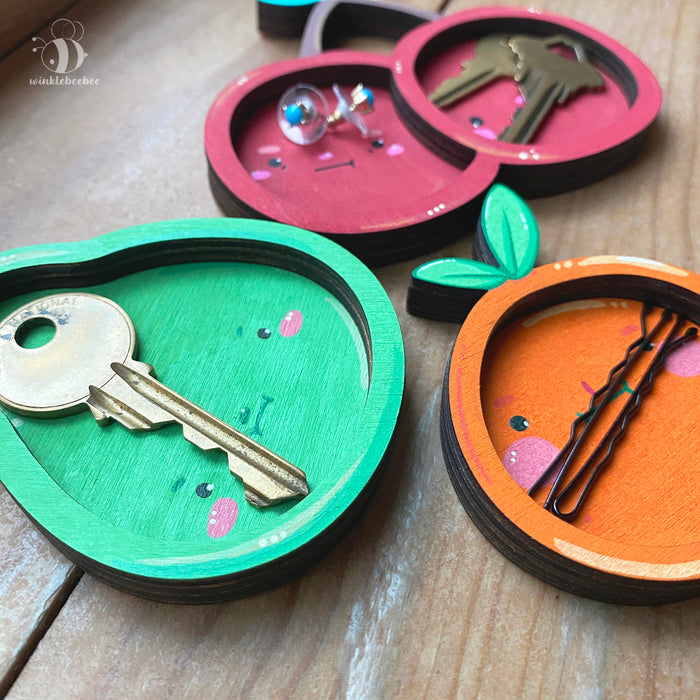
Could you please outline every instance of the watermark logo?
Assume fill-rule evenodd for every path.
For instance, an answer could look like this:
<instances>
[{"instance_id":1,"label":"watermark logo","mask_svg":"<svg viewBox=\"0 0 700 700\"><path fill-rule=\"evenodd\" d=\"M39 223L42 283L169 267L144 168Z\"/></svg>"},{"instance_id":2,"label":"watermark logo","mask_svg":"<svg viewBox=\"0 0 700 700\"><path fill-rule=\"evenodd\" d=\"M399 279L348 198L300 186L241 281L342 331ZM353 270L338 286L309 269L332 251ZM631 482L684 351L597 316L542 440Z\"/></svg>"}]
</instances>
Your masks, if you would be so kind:
<instances>
[{"instance_id":1,"label":"watermark logo","mask_svg":"<svg viewBox=\"0 0 700 700\"><path fill-rule=\"evenodd\" d=\"M79 41L84 37L84 28L82 23L65 19L57 19L51 27L52 40L48 42L40 37L32 37L32 41L43 41L45 45L32 48L34 52L40 52L41 61L46 68L55 74L64 74L71 73L81 67L87 55Z\"/></svg>"},{"instance_id":2,"label":"watermark logo","mask_svg":"<svg viewBox=\"0 0 700 700\"><path fill-rule=\"evenodd\" d=\"M84 28L81 22L62 18L53 22L50 32L53 38L49 41L37 36L32 37L33 42L41 41L44 45L37 45L31 51L39 53L43 66L56 75L48 77L29 78L29 85L100 85L100 78L74 77L63 77L78 70L83 64L88 55L81 43L84 36Z\"/></svg>"}]
</instances>

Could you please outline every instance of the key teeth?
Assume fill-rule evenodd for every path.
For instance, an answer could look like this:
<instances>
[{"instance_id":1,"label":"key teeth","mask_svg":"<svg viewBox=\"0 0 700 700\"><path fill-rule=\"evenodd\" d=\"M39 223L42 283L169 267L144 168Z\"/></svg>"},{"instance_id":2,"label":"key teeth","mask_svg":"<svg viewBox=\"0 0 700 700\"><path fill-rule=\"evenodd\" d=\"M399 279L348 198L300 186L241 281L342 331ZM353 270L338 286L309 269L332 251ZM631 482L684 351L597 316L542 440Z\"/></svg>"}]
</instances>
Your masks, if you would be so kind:
<instances>
[{"instance_id":1,"label":"key teeth","mask_svg":"<svg viewBox=\"0 0 700 700\"><path fill-rule=\"evenodd\" d=\"M275 485L278 488L267 489L269 496L265 495L261 492L244 482L244 488L246 500L253 505L261 508L275 505L294 498L303 498L309 494L309 489L308 484L305 478L301 478L297 479L293 478L288 479L278 478Z\"/></svg>"},{"instance_id":2,"label":"key teeth","mask_svg":"<svg viewBox=\"0 0 700 700\"><path fill-rule=\"evenodd\" d=\"M142 415L128 406L123 402L113 397L98 387L90 385L89 390L90 397L86 403L99 425L104 425L112 419L120 423L131 430L150 430L154 424Z\"/></svg>"},{"instance_id":3,"label":"key teeth","mask_svg":"<svg viewBox=\"0 0 700 700\"><path fill-rule=\"evenodd\" d=\"M290 493L277 499L273 500L267 498L253 489L246 486L244 490L247 502L259 508L263 508L280 503L291 498L298 497L305 497L309 494L308 484L304 481L302 485L295 489L289 487Z\"/></svg>"},{"instance_id":4,"label":"key teeth","mask_svg":"<svg viewBox=\"0 0 700 700\"><path fill-rule=\"evenodd\" d=\"M196 446L205 451L216 449L220 449L220 446L210 439L205 436L199 431L185 424L186 425L182 425L183 433L184 438Z\"/></svg>"},{"instance_id":5,"label":"key teeth","mask_svg":"<svg viewBox=\"0 0 700 700\"><path fill-rule=\"evenodd\" d=\"M247 502L254 506L259 508L263 508L272 505L271 501L263 497L263 496L249 488L245 488L245 497Z\"/></svg>"}]
</instances>

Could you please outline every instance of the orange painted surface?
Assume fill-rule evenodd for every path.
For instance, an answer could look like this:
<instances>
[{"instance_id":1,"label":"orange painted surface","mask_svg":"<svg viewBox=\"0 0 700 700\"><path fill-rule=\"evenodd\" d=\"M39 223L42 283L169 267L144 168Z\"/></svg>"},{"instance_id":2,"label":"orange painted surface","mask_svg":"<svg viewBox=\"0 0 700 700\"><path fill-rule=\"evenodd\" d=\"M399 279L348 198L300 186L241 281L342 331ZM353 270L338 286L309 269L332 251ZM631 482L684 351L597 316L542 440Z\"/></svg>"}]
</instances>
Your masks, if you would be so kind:
<instances>
[{"instance_id":1,"label":"orange painted surface","mask_svg":"<svg viewBox=\"0 0 700 700\"><path fill-rule=\"evenodd\" d=\"M626 348L639 336L641 302L615 296L616 286L610 275L624 274L671 283L700 307L700 277L670 268L608 257L540 267L526 278L489 293L474 309L462 328L453 353L450 375L450 407L457 437L469 467L488 496L507 517L529 535L551 549L598 568L654 579L700 577L700 513L697 505L700 481L696 454L700 448L700 426L697 419L700 402L700 342L695 338L667 359L607 465L576 519L568 524L540 506L550 488L542 487L533 501L525 492L567 441L573 420L588 408L592 393L605 384L609 370L624 357ZM628 398L661 343L661 332L654 347L644 350L618 395L602 413L576 464L583 463ZM584 279L583 293L564 303L561 284ZM524 301L531 312L513 319L511 307ZM594 286L610 290L610 297L588 299ZM658 310L648 318L648 329L661 317ZM531 302L533 295L552 303Z\"/></svg>"}]
</instances>

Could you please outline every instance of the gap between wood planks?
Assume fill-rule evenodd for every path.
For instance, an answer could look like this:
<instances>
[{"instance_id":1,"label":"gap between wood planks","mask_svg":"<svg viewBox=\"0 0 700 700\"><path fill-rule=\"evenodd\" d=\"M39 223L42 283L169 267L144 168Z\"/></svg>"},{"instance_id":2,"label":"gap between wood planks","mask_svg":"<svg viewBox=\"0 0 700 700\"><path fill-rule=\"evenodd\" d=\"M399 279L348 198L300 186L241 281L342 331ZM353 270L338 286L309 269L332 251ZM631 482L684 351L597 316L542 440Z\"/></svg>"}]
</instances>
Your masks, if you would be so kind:
<instances>
[{"instance_id":1,"label":"gap between wood planks","mask_svg":"<svg viewBox=\"0 0 700 700\"><path fill-rule=\"evenodd\" d=\"M20 26L16 27L14 34L21 38L13 40L9 39L10 44L6 47L0 46L0 61L2 60L28 42L35 36L45 31L52 25L54 21L61 18L79 4L83 0L73 0L73 2L68 2L55 12L45 19L38 18L34 20L40 24L25 33ZM51 12L50 6L47 11ZM3 20L8 21L6 16Z\"/></svg>"},{"instance_id":2,"label":"gap between wood planks","mask_svg":"<svg viewBox=\"0 0 700 700\"><path fill-rule=\"evenodd\" d=\"M49 600L34 629L19 650L4 677L0 679L0 698L5 697L22 671L44 636L53 623L75 588L83 575L83 571L76 566L72 566L67 575L65 580Z\"/></svg>"}]
</instances>

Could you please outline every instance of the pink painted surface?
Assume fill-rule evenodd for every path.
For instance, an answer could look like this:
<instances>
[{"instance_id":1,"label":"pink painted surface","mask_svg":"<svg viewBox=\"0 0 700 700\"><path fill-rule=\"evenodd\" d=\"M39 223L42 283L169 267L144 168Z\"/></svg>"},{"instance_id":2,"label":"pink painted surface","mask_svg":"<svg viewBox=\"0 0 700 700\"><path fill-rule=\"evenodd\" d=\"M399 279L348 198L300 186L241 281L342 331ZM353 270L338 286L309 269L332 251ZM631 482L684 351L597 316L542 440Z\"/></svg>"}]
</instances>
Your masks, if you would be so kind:
<instances>
[{"instance_id":1,"label":"pink painted surface","mask_svg":"<svg viewBox=\"0 0 700 700\"><path fill-rule=\"evenodd\" d=\"M279 331L282 336L287 338L296 335L301 329L303 321L303 316L301 312L297 310L290 310L283 318L280 324Z\"/></svg>"},{"instance_id":2,"label":"pink painted surface","mask_svg":"<svg viewBox=\"0 0 700 700\"><path fill-rule=\"evenodd\" d=\"M267 218L323 233L340 234L364 234L392 230L401 231L411 225L427 222L461 208L483 192L495 178L499 165L493 159L476 154L466 170L450 164L428 149L405 127L394 106L389 90L391 58L383 55L336 50L328 54L273 63L246 74L224 89L211 107L205 126L205 145L209 163L223 184L244 204ZM286 85L301 82L313 83L323 92L331 106L336 103L328 76L343 71L343 87L362 81L375 92L375 111L365 118L371 134L366 139L349 123L328 131L318 142L303 147L287 140L278 126L276 114L277 100L268 98L270 82L277 81Z\"/></svg>"},{"instance_id":3,"label":"pink painted surface","mask_svg":"<svg viewBox=\"0 0 700 700\"><path fill-rule=\"evenodd\" d=\"M535 436L528 436L517 440L508 447L503 457L503 464L516 482L525 489L529 489L545 471L559 453L559 449L546 439Z\"/></svg>"},{"instance_id":4,"label":"pink painted surface","mask_svg":"<svg viewBox=\"0 0 700 700\"><path fill-rule=\"evenodd\" d=\"M393 72L396 85L407 101L415 119L421 120L459 145L490 154L504 164L529 166L570 161L602 153L632 139L645 130L655 119L661 104L661 89L651 71L629 50L597 30L575 21L552 13L518 8L484 7L460 12L421 26L404 36L397 44ZM513 144L493 140L510 122L520 97L518 88L513 78L501 78L453 105L440 110L427 97L443 80L458 74L460 62L472 57L476 39L491 33L552 35L559 32L583 36L589 47L595 47L597 69L604 75L604 90L581 92L555 108L529 145Z\"/></svg>"},{"instance_id":5,"label":"pink painted surface","mask_svg":"<svg viewBox=\"0 0 700 700\"><path fill-rule=\"evenodd\" d=\"M235 524L238 514L238 503L229 497L220 497L213 505L208 516L207 531L210 537L215 538L223 537L229 533Z\"/></svg>"}]
</instances>

